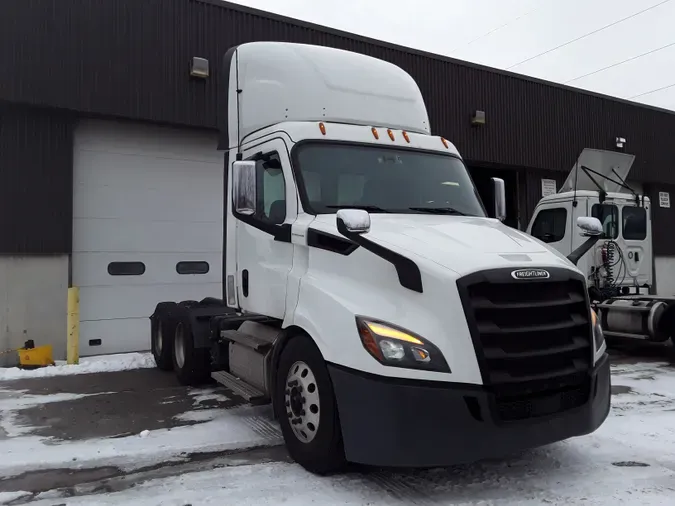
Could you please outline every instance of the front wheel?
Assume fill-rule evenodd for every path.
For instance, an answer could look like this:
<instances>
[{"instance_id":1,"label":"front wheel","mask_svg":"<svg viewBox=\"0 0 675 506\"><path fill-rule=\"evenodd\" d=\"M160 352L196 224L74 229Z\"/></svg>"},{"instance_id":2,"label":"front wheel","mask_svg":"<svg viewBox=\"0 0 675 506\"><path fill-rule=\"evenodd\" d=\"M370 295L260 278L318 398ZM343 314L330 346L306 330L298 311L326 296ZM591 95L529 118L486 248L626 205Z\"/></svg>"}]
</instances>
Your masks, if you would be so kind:
<instances>
[{"instance_id":1,"label":"front wheel","mask_svg":"<svg viewBox=\"0 0 675 506\"><path fill-rule=\"evenodd\" d=\"M279 408L279 421L288 452L292 458L310 472L322 475L338 471L344 468L346 463L336 402L328 370L319 350L311 339L305 336L298 336L291 339L282 352L277 370L275 394L275 402Z\"/></svg>"}]
</instances>

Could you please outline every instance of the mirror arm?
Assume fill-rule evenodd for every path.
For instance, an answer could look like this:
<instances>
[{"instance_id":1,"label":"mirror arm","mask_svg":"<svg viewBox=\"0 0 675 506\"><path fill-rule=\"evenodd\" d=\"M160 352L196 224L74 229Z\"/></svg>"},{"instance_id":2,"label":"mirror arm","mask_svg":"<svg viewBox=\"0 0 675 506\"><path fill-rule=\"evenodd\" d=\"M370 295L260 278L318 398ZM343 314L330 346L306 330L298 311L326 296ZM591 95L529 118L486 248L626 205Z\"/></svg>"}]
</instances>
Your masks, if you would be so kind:
<instances>
[{"instance_id":1,"label":"mirror arm","mask_svg":"<svg viewBox=\"0 0 675 506\"><path fill-rule=\"evenodd\" d=\"M567 256L568 259L575 265L576 265L583 255L591 249L598 241L602 237L599 235L597 236L592 236L585 242Z\"/></svg>"}]
</instances>

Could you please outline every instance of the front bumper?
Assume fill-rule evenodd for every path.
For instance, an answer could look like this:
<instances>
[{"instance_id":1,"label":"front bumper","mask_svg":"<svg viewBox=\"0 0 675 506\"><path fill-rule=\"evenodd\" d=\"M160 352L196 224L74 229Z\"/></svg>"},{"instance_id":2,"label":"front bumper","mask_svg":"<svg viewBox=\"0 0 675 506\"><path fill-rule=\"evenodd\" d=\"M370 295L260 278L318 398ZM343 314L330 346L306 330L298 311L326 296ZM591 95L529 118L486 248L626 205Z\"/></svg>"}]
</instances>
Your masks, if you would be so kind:
<instances>
[{"instance_id":1,"label":"front bumper","mask_svg":"<svg viewBox=\"0 0 675 506\"><path fill-rule=\"evenodd\" d=\"M606 419L610 406L610 379L609 360L606 353L597 363L591 377L589 401L579 407L551 415L510 422L499 422L492 416L493 397L483 387L460 384L424 382L371 376L330 364L329 369L337 401L346 457L349 462L378 466L411 467L431 467L452 465L503 456L519 450L541 446L595 431Z\"/></svg>"}]
</instances>

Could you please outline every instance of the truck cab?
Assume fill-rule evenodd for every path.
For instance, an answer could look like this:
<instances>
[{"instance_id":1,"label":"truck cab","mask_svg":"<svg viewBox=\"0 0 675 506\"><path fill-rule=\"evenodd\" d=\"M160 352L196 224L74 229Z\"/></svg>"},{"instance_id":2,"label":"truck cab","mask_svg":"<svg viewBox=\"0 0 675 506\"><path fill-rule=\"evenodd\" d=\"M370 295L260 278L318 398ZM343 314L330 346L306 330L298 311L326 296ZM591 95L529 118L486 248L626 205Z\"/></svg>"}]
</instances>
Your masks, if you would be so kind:
<instances>
[{"instance_id":1,"label":"truck cab","mask_svg":"<svg viewBox=\"0 0 675 506\"><path fill-rule=\"evenodd\" d=\"M311 471L321 474L341 469L345 462L404 467L442 466L496 456L592 432L604 422L609 410L609 366L602 331L590 305L583 273L561 253L524 233L504 225L504 184L493 179L495 216L489 217L457 149L449 140L432 134L422 95L412 76L392 64L366 56L325 47L257 41L232 48L223 59L220 148L225 154L223 300L161 302L152 316L152 349L159 368L174 370L183 383L196 384L210 376L252 403L271 403L291 457ZM596 219L579 222L578 230L588 239L602 232Z\"/></svg>"},{"instance_id":2,"label":"truck cab","mask_svg":"<svg viewBox=\"0 0 675 506\"><path fill-rule=\"evenodd\" d=\"M634 155L602 150L584 149L559 192L542 198L536 207L527 229L528 233L567 256L582 244L583 239L576 233L574 223L580 217L594 217L600 220L603 228L603 235L593 248L580 258L576 265L598 289L615 289L617 293L649 291L653 283L652 229L649 198L635 193L624 182L634 161Z\"/></svg>"}]
</instances>

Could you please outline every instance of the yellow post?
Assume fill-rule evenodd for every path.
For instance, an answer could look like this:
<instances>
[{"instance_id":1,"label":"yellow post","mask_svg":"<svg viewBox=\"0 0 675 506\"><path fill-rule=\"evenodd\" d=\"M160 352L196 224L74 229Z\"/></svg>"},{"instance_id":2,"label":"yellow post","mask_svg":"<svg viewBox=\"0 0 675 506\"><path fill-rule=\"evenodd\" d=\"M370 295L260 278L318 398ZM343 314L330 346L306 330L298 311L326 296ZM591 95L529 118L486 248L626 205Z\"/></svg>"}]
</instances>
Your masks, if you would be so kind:
<instances>
[{"instance_id":1,"label":"yellow post","mask_svg":"<svg viewBox=\"0 0 675 506\"><path fill-rule=\"evenodd\" d=\"M67 364L79 364L79 325L80 321L79 306L79 287L71 287L68 289L67 318Z\"/></svg>"}]
</instances>

